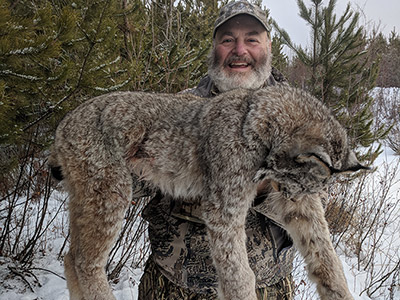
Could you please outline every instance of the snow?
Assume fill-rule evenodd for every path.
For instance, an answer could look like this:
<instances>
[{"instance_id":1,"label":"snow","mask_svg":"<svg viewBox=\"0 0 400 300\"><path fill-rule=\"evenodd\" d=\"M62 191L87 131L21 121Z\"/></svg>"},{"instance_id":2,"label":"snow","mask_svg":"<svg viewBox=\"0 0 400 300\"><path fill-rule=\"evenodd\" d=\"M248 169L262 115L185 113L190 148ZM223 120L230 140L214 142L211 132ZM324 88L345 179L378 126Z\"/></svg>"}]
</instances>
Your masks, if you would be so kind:
<instances>
[{"instance_id":1,"label":"snow","mask_svg":"<svg viewBox=\"0 0 400 300\"><path fill-rule=\"evenodd\" d=\"M358 256L342 243L339 244L336 250L342 262L346 278L355 300L400 299L399 263L400 259L400 220L399 216L400 180L400 159L388 146L384 146L382 154L374 162L377 171L368 175L364 191L371 203L366 207L373 208L376 200L382 199L383 189L389 184L389 189L385 199L383 217L387 224L376 224L377 228L376 232L367 236L362 253ZM61 224L65 222L65 218L55 223L55 228L62 228L48 236L54 239L47 239L46 251L37 253L33 266L27 269L8 258L0 257L0 300L69 300L68 293L64 277L62 261L58 260L58 255L65 238L59 233L65 231ZM115 295L118 300L136 300L138 296L138 285L143 269L126 267L122 271L118 281L111 283ZM297 300L308 299L319 299L315 291L315 286L308 281L305 269L301 259L296 257L295 264L294 277L298 288L295 298ZM371 291L379 287L379 278L392 271L390 280L369 297L366 288L373 282L377 281L372 287ZM62 201L64 195L54 192L54 201ZM370 251L375 251L374 260L367 265L365 261L372 256ZM399 94L397 90L387 91L387 95ZM376 250L369 247L375 243L379 246ZM389 289L389 283L393 283L393 288Z\"/></svg>"},{"instance_id":2,"label":"snow","mask_svg":"<svg viewBox=\"0 0 400 300\"><path fill-rule=\"evenodd\" d=\"M2 258L0 261L0 282L3 282L0 292L0 300L7 300L69 300L69 295L63 273L64 271L62 262L57 260L57 253L51 253L43 257L36 259L34 272L40 285L32 285L33 277L28 274L23 273L26 280L30 282L33 289L32 291L21 281L20 277L9 278L10 272L10 268L19 270L11 260ZM132 270L125 268L121 275L118 283L112 285L115 297L119 300L136 300L138 292L138 285L143 269L134 269Z\"/></svg>"}]
</instances>

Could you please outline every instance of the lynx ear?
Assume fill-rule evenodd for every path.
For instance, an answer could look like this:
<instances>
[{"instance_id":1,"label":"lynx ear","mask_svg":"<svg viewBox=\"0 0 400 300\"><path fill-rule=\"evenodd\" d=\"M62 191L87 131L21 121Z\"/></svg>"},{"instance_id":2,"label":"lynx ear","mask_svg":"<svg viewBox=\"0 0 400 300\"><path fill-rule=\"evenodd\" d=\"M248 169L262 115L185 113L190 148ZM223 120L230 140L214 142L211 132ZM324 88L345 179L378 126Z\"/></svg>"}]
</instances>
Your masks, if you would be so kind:
<instances>
[{"instance_id":1,"label":"lynx ear","mask_svg":"<svg viewBox=\"0 0 400 300\"><path fill-rule=\"evenodd\" d=\"M355 172L359 170L369 170L372 168L363 165L360 163L356 157L355 153L353 151L349 151L348 155L341 169L332 169L333 173L338 173Z\"/></svg>"},{"instance_id":2,"label":"lynx ear","mask_svg":"<svg viewBox=\"0 0 400 300\"><path fill-rule=\"evenodd\" d=\"M363 165L359 162L355 155L353 151L349 151L349 153L342 166L340 169L337 169L332 166L331 159L326 155L320 153L316 154L313 153L301 154L296 157L296 162L303 164L312 164L315 165L311 167L310 170L314 175L322 179L326 178L334 174L342 173L355 172L359 170L370 170L371 168Z\"/></svg>"},{"instance_id":3,"label":"lynx ear","mask_svg":"<svg viewBox=\"0 0 400 300\"><path fill-rule=\"evenodd\" d=\"M324 161L323 159L316 155L311 153L306 153L308 154L302 154L298 155L295 159L295 161L301 164L306 164L310 165L310 172L312 172L314 176L324 179L328 177L332 174L330 163L330 158L328 157L328 161Z\"/></svg>"}]
</instances>

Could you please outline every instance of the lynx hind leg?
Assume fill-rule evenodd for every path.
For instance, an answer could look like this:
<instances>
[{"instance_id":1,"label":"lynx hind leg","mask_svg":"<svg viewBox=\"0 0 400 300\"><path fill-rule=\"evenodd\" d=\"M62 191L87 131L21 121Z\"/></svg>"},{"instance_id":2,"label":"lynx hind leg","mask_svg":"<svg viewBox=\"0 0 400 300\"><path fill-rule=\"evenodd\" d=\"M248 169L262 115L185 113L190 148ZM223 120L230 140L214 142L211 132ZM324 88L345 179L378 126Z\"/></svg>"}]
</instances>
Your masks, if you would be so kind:
<instances>
[{"instance_id":1,"label":"lynx hind leg","mask_svg":"<svg viewBox=\"0 0 400 300\"><path fill-rule=\"evenodd\" d=\"M65 272L67 279L67 284L70 294L70 299L77 300L106 300L115 299L110 289L105 271L105 267L109 252L119 232L126 208L131 196L132 182L128 172L124 171L124 166L114 166L105 167L101 173L105 175L101 179L83 178L77 174L70 176L76 180L66 180L70 194L69 210L70 214L70 248L65 258Z\"/></svg>"},{"instance_id":2,"label":"lynx hind leg","mask_svg":"<svg viewBox=\"0 0 400 300\"><path fill-rule=\"evenodd\" d=\"M219 299L224 300L256 300L255 283L255 276L249 265L246 244L245 221L248 209L248 205L253 199L251 195L246 199L237 198L227 192L223 199L219 199L210 197L210 201L203 205L203 216L207 226L209 240L211 253L217 272L219 285ZM229 202L224 200L229 198ZM222 203L225 203L226 207Z\"/></svg>"},{"instance_id":3,"label":"lynx hind leg","mask_svg":"<svg viewBox=\"0 0 400 300\"><path fill-rule=\"evenodd\" d=\"M341 263L335 251L331 240L327 222L325 218L322 204L320 194L313 194L304 196L294 202L290 200L279 197L272 202L274 207L270 209L279 216L285 229L287 230L293 241L295 246L304 258L310 279L317 284L317 290L322 300L349 300L353 298L348 288Z\"/></svg>"}]
</instances>

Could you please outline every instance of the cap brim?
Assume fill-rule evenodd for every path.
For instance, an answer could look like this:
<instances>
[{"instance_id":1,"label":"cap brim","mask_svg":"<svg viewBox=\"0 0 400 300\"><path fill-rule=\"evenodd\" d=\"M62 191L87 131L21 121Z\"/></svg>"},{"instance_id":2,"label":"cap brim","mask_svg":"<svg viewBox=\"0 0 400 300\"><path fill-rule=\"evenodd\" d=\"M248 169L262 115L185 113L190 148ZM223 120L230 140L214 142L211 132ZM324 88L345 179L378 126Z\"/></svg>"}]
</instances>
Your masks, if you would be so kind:
<instances>
[{"instance_id":1,"label":"cap brim","mask_svg":"<svg viewBox=\"0 0 400 300\"><path fill-rule=\"evenodd\" d=\"M239 12L235 14L233 14L216 25L213 31L213 38L215 38L216 33L219 27L225 23L229 20L239 15L246 15L250 16L254 18L265 28L267 32L270 32L271 30L271 26L268 24L264 24L264 23L260 18L253 14L243 12Z\"/></svg>"}]
</instances>

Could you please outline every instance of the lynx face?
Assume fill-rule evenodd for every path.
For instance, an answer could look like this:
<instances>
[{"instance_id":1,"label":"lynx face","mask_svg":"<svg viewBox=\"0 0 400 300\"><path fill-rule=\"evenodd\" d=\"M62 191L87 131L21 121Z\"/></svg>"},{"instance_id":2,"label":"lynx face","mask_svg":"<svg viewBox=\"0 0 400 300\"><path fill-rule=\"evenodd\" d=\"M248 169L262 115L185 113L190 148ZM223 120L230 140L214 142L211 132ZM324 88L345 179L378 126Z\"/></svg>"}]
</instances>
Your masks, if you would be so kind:
<instances>
[{"instance_id":1,"label":"lynx face","mask_svg":"<svg viewBox=\"0 0 400 300\"><path fill-rule=\"evenodd\" d=\"M279 191L287 198L293 199L302 194L311 194L319 192L332 182L336 175L368 168L362 165L356 160L353 152L348 152L348 155L339 163L345 167L338 169L334 167L330 158L325 152L316 151L312 151L299 154L286 160L280 160L275 164L270 164L265 172L265 176L274 182L273 186L275 190Z\"/></svg>"}]
</instances>

